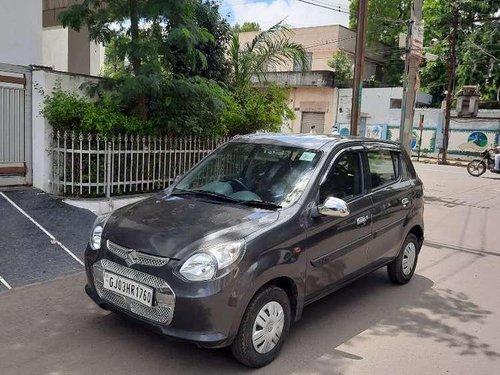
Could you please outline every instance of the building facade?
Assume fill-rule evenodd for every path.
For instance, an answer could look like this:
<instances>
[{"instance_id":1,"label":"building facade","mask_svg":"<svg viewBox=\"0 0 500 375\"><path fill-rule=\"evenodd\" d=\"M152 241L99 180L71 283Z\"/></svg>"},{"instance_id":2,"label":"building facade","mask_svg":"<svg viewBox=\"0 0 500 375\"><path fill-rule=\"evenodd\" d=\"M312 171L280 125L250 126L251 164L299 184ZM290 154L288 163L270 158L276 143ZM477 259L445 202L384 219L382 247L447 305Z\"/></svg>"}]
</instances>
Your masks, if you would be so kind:
<instances>
[{"instance_id":1,"label":"building facade","mask_svg":"<svg viewBox=\"0 0 500 375\"><path fill-rule=\"evenodd\" d=\"M34 65L45 66L60 71L91 75L100 75L104 60L104 47L89 41L88 29L84 28L79 32L63 28L58 19L58 15L68 7L74 4L77 0L2 0L0 6L0 63L29 66Z\"/></svg>"},{"instance_id":2,"label":"building facade","mask_svg":"<svg viewBox=\"0 0 500 375\"><path fill-rule=\"evenodd\" d=\"M306 73L302 72L302 66L296 62L291 61L286 65L270 68L270 72L266 76L267 81L276 83L290 88L289 98L291 107L295 113L295 119L290 121L283 130L298 133L331 133L332 128L336 121L338 95L338 91L335 86L334 70L328 66L328 61L336 51L342 50L354 61L356 33L348 28L338 25L322 26L291 29L290 36L293 41L304 46L307 54L309 64L306 68ZM384 61L384 46L380 45L367 50L365 63L364 80L373 77L379 78ZM240 41L242 45L251 41L258 32L240 33Z\"/></svg>"},{"instance_id":3,"label":"building facade","mask_svg":"<svg viewBox=\"0 0 500 375\"><path fill-rule=\"evenodd\" d=\"M83 27L79 32L68 28L63 28L58 19L59 14L70 6L76 3L78 0L43 0L42 27L42 57L43 65L47 66L59 71L91 75L100 75L102 67L104 63L104 47L89 40L88 28Z\"/></svg>"}]
</instances>

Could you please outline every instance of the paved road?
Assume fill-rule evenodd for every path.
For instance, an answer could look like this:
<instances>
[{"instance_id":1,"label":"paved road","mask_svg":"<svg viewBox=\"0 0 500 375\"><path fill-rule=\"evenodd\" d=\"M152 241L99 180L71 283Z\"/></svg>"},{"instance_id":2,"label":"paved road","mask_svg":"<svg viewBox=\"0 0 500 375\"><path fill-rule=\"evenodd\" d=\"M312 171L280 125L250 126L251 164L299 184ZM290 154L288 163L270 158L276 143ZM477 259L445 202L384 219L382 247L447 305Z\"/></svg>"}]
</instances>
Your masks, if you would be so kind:
<instances>
[{"instance_id":1,"label":"paved road","mask_svg":"<svg viewBox=\"0 0 500 375\"><path fill-rule=\"evenodd\" d=\"M82 260L90 229L95 215L86 210L70 206L55 198L36 189L0 190L0 226L2 235L0 237L0 275L7 284L14 287L42 281L51 280L58 276L78 272L83 269L82 265L75 259L70 256L67 251L73 253L78 259ZM5 284L1 282L2 288L6 288ZM52 235L55 239L51 238L48 234Z\"/></svg>"},{"instance_id":2,"label":"paved road","mask_svg":"<svg viewBox=\"0 0 500 375\"><path fill-rule=\"evenodd\" d=\"M398 287L389 283L383 269L306 308L302 320L295 325L280 357L268 367L254 372L261 374L444 374L495 374L500 364L500 302L499 293L500 249L498 235L500 212L500 179L489 176L476 179L468 176L463 168L419 165L417 169L426 186L426 240L415 276L410 284ZM0 293L0 365L2 374L113 374L246 373L250 372L233 361L227 350L201 350L187 344L172 342L94 306L83 293L84 275L76 274L41 284L22 287Z\"/></svg>"}]
</instances>

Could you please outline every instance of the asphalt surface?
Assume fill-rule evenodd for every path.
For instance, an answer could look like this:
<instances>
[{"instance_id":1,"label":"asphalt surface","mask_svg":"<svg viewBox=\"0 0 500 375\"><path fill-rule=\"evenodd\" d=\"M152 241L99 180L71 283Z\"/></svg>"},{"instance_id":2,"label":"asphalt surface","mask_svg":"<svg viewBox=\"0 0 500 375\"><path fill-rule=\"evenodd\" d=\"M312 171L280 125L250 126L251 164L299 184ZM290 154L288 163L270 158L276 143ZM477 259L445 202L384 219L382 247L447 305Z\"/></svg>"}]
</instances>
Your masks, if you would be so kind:
<instances>
[{"instance_id":1,"label":"asphalt surface","mask_svg":"<svg viewBox=\"0 0 500 375\"><path fill-rule=\"evenodd\" d=\"M426 204L426 241L420 256L416 274L409 285L393 286L382 269L307 307L301 320L294 325L289 338L277 360L267 367L253 372L263 374L496 374L500 363L500 302L499 293L500 249L498 235L500 216L500 178L488 174L481 178L470 177L463 168L418 164L417 169L425 184ZM173 342L93 305L83 292L84 274L78 273L51 281L0 292L0 374L6 374L191 374L250 373L232 359L228 350L202 350L188 344Z\"/></svg>"},{"instance_id":2,"label":"asphalt surface","mask_svg":"<svg viewBox=\"0 0 500 375\"><path fill-rule=\"evenodd\" d=\"M35 189L22 189L18 190L5 190L1 191L8 199L0 194L0 275L12 288L36 282L51 280L56 277L81 271L83 267L32 221L31 221L17 208L9 200L15 204L77 257L82 260L90 229L95 217L90 211L70 206L58 199ZM0 283L5 290L5 285Z\"/></svg>"}]
</instances>

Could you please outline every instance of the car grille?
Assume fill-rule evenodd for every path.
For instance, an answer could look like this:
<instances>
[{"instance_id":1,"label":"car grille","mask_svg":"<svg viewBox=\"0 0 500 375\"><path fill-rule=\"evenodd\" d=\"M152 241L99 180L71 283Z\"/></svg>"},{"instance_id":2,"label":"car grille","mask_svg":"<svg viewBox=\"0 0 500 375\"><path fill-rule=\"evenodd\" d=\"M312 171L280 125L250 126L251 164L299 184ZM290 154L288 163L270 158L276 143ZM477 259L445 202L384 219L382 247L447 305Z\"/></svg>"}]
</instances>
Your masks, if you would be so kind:
<instances>
[{"instance_id":1,"label":"car grille","mask_svg":"<svg viewBox=\"0 0 500 375\"><path fill-rule=\"evenodd\" d=\"M93 264L93 274L94 284L99 295L102 299L114 305L154 322L168 325L172 321L175 304L175 294L168 284L161 278L120 265L107 259L102 259ZM106 270L154 288L154 301L152 307L146 306L136 301L104 288L103 279L104 270Z\"/></svg>"},{"instance_id":2,"label":"car grille","mask_svg":"<svg viewBox=\"0 0 500 375\"><path fill-rule=\"evenodd\" d=\"M107 243L107 247L109 251L127 262L128 265L137 264L148 266L157 267L161 267L167 264L169 260L169 258L155 256L136 251L119 245L113 242L108 240Z\"/></svg>"}]
</instances>

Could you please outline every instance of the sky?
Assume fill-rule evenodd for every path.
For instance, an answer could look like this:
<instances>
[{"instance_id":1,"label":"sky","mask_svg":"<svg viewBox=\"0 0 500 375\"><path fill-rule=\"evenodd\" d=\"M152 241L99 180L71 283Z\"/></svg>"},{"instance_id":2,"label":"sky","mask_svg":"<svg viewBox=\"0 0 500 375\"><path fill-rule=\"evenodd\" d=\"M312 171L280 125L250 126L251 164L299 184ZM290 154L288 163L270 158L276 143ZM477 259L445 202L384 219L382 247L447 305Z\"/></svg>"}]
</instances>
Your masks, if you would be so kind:
<instances>
[{"instance_id":1,"label":"sky","mask_svg":"<svg viewBox=\"0 0 500 375\"><path fill-rule=\"evenodd\" d=\"M288 25L292 27L301 27L338 24L348 26L348 14L335 11L304 3L297 0L221 0L221 13L227 17L232 26L236 23L241 24L245 22L258 22L263 30L282 20ZM344 9L349 9L349 0L305 0L323 4L332 7L340 6Z\"/></svg>"}]
</instances>

